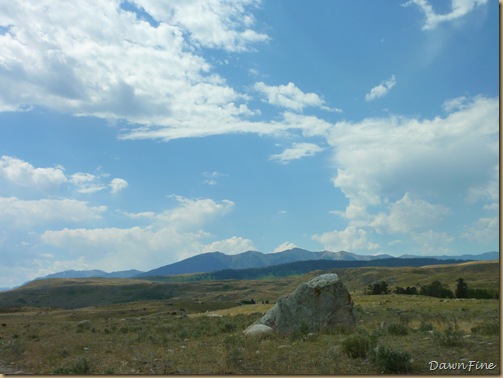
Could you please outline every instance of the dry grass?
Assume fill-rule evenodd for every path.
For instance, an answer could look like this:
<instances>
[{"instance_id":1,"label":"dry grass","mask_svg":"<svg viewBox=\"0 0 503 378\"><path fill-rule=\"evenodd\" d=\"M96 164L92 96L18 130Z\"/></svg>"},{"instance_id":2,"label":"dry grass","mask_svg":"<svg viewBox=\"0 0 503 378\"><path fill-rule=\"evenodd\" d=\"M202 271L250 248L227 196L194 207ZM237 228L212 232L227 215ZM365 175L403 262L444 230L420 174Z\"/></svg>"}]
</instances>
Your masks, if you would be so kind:
<instances>
[{"instance_id":1,"label":"dry grass","mask_svg":"<svg viewBox=\"0 0 503 378\"><path fill-rule=\"evenodd\" d=\"M350 335L341 330L310 335L299 332L287 337L275 336L260 340L243 338L242 331L257 319L270 305L257 304L224 309L210 303L185 317L171 315L171 308L163 301L146 302L70 310L24 308L21 312L0 312L0 322L7 325L0 328L0 360L7 366L14 365L21 371L39 374L61 373L68 374L379 374L382 368L376 361L376 356L352 358L343 352L343 343ZM383 346L392 350L410 354L410 372L416 374L438 374L429 370L429 361L461 362L471 360L497 363L497 369L480 371L474 373L500 374L499 302L494 300L458 300L442 301L437 298L393 295L373 296L356 296L354 298L356 316L359 324L356 332L370 341L372 348ZM406 334L388 332L384 323L403 325L407 330ZM173 308L188 304L187 300L172 303Z\"/></svg>"}]
</instances>

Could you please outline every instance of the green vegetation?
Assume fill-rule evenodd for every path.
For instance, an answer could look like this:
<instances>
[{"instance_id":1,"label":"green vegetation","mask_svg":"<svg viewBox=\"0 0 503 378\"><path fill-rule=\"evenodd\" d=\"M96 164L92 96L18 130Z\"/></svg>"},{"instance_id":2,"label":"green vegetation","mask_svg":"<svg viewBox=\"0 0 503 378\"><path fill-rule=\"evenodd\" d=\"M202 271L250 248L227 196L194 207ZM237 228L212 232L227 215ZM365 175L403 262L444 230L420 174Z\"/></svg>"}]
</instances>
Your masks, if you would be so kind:
<instances>
[{"instance_id":1,"label":"green vegetation","mask_svg":"<svg viewBox=\"0 0 503 378\"><path fill-rule=\"evenodd\" d=\"M367 296L368 295L376 295L387 294L390 292L388 288L388 284L384 281L379 281L379 282L369 285L366 291Z\"/></svg>"},{"instance_id":2,"label":"green vegetation","mask_svg":"<svg viewBox=\"0 0 503 378\"><path fill-rule=\"evenodd\" d=\"M353 358L366 358L371 346L371 340L368 336L360 334L356 334L350 336L343 340L341 344L342 350L348 357Z\"/></svg>"},{"instance_id":3,"label":"green vegetation","mask_svg":"<svg viewBox=\"0 0 503 378\"><path fill-rule=\"evenodd\" d=\"M105 305L69 308L14 306L0 308L0 350L0 365L13 366L27 373L46 374L230 374L264 375L279 374L323 375L374 374L438 374L429 370L429 361L456 361L464 359L500 364L500 322L499 301L492 299L442 299L430 296L389 294L363 295L362 289L381 281L404 287L428 286L434 281L447 282L454 287L461 276L470 288L497 291L498 267L494 278L492 264L480 263L477 271L472 264L439 267L407 268L383 268L369 267L336 271L351 292L358 325L354 333L342 328L313 333L303 324L290 336L273 335L260 340L243 337L242 332L272 306L278 297L289 293L299 284L323 272L314 272L301 276L273 280L239 281L210 281L175 283L132 280L54 280L34 283L10 298L33 302L38 294L40 303L52 301L50 287L57 287L56 294L70 288L81 296L75 303L84 303L91 299L109 298L109 292L118 295L117 302ZM167 299L124 302L124 297L135 297L150 287L161 293L171 293ZM500 366L493 370L480 370L480 374L501 374ZM252 299L256 304L240 305L239 301Z\"/></svg>"},{"instance_id":4,"label":"green vegetation","mask_svg":"<svg viewBox=\"0 0 503 378\"><path fill-rule=\"evenodd\" d=\"M390 349L382 345L372 351L371 358L371 362L377 369L379 373L384 374L403 374L410 373L412 369L411 363L412 359L410 353Z\"/></svg>"}]
</instances>

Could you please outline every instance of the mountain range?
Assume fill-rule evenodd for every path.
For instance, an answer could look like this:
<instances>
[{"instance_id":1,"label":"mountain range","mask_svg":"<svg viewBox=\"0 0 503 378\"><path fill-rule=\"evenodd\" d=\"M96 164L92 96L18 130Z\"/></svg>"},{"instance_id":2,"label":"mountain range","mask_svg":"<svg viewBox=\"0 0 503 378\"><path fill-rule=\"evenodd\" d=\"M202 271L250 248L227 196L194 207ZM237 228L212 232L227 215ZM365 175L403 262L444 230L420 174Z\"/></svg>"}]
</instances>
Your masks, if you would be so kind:
<instances>
[{"instance_id":1,"label":"mountain range","mask_svg":"<svg viewBox=\"0 0 503 378\"><path fill-rule=\"evenodd\" d=\"M48 275L36 279L57 278L88 278L92 277L115 278L136 278L152 276L166 276L197 273L204 273L229 269L235 270L266 267L296 262L318 260L345 261L368 261L394 258L388 254L374 255L360 255L345 251L333 252L327 251L313 252L298 248L288 250L276 253L264 253L256 251L247 251L239 254L229 255L219 252L210 252L201 254L145 272L139 271L134 269L109 273L99 270L87 270L81 271L69 270ZM499 260L499 251L493 251L476 255L468 254L457 256L433 256L401 255L400 259L424 258L442 260Z\"/></svg>"}]
</instances>

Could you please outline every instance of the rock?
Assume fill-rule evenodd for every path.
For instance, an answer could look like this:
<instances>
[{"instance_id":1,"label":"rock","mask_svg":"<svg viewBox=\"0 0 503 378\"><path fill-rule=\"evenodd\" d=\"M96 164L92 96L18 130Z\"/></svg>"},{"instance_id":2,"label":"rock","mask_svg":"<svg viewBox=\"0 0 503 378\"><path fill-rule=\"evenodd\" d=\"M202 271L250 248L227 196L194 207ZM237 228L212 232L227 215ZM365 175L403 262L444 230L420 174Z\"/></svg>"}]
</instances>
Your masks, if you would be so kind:
<instances>
[{"instance_id":1,"label":"rock","mask_svg":"<svg viewBox=\"0 0 503 378\"><path fill-rule=\"evenodd\" d=\"M264 337L273 333L274 331L272 328L266 325L260 324L254 324L246 329L244 332L244 335L250 337L260 337L258 338Z\"/></svg>"},{"instance_id":2,"label":"rock","mask_svg":"<svg viewBox=\"0 0 503 378\"><path fill-rule=\"evenodd\" d=\"M244 332L244 333L261 325L267 326L276 332L284 334L293 332L301 327L308 332L314 332L339 326L352 328L356 326L356 319L353 313L353 302L347 289L336 274L324 274L298 286L293 292L286 296L278 299L277 303Z\"/></svg>"}]
</instances>

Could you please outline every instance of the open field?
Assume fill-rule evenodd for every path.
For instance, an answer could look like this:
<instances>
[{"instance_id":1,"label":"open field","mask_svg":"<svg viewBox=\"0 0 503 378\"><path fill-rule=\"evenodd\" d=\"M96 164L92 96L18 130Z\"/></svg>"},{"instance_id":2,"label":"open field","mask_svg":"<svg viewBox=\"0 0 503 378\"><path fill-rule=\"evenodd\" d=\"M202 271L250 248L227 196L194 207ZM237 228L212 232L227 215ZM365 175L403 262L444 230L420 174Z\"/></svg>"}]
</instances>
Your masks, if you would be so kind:
<instances>
[{"instance_id":1,"label":"open field","mask_svg":"<svg viewBox=\"0 0 503 378\"><path fill-rule=\"evenodd\" d=\"M485 282L480 274L490 264L482 263L471 275L466 266L473 270L473 263L451 268L419 268L419 273L408 272L406 268L372 268L366 268L338 273L352 292L358 325L354 333L341 329L307 335L301 328L291 336L276 335L262 340L244 338L241 332L272 305L260 301L289 293L300 283L320 273L311 273L304 276L274 280L187 283L184 293L165 300L138 301L72 309L40 307L0 307L0 363L12 372L44 374L279 374L378 374L382 372L406 372L416 374L500 374L500 317L498 300L466 299L442 299L424 296L388 295L364 296L361 291L369 281L386 278L396 280L390 287L414 284L429 269L425 283L430 283L440 274L450 286L460 274L471 286L495 289L493 278L486 275ZM430 370L430 361L468 364L469 360L497 364L494 369L450 370ZM236 300L254 297L258 304L237 306ZM180 308L186 309L188 316L181 316ZM446 269L455 269L450 274Z\"/></svg>"}]
</instances>

